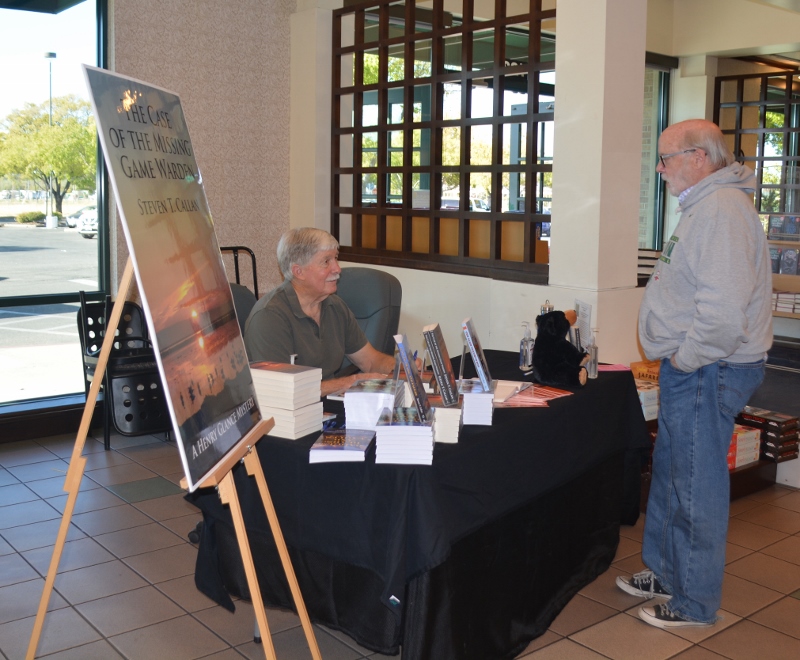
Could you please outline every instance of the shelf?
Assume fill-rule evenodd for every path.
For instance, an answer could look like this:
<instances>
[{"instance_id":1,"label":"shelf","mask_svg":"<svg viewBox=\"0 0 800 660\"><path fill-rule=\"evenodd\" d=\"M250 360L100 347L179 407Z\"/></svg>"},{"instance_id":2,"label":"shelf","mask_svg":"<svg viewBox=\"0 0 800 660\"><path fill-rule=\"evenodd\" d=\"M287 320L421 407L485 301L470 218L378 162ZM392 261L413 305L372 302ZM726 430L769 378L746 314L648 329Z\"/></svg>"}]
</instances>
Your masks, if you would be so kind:
<instances>
[{"instance_id":1,"label":"shelf","mask_svg":"<svg viewBox=\"0 0 800 660\"><path fill-rule=\"evenodd\" d=\"M796 275L778 274L773 274L772 279L773 289L777 291L783 291L800 292L800 276Z\"/></svg>"},{"instance_id":2,"label":"shelf","mask_svg":"<svg viewBox=\"0 0 800 660\"><path fill-rule=\"evenodd\" d=\"M797 313L781 312L773 310L772 315L773 317L777 317L795 319L800 319L800 314Z\"/></svg>"},{"instance_id":3,"label":"shelf","mask_svg":"<svg viewBox=\"0 0 800 660\"><path fill-rule=\"evenodd\" d=\"M781 246L796 247L794 248L800 249L800 242L796 241L784 240L780 240L768 239L768 244L772 245Z\"/></svg>"}]
</instances>

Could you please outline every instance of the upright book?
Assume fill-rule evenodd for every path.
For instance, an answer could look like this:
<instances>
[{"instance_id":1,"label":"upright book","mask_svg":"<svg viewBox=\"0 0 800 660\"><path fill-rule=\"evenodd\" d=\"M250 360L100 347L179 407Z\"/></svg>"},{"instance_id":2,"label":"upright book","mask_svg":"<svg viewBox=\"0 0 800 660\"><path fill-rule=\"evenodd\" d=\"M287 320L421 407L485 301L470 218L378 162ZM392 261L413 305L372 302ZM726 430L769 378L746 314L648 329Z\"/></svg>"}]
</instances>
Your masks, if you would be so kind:
<instances>
[{"instance_id":1,"label":"upright book","mask_svg":"<svg viewBox=\"0 0 800 660\"><path fill-rule=\"evenodd\" d=\"M456 405L459 400L458 390L455 375L439 323L423 326L423 336L426 342L431 363L442 400L444 406Z\"/></svg>"},{"instance_id":2,"label":"upright book","mask_svg":"<svg viewBox=\"0 0 800 660\"><path fill-rule=\"evenodd\" d=\"M402 365L406 374L407 381L411 390L415 406L419 414L420 419L424 422L431 420L430 405L426 391L424 389L423 383L412 354L410 353L405 335L398 334L393 337L398 347L398 351Z\"/></svg>"},{"instance_id":3,"label":"upright book","mask_svg":"<svg viewBox=\"0 0 800 660\"><path fill-rule=\"evenodd\" d=\"M475 328L471 318L467 317L462 323L462 327L467 344L478 376L485 391L491 391L492 387L492 381L487 362Z\"/></svg>"}]
</instances>

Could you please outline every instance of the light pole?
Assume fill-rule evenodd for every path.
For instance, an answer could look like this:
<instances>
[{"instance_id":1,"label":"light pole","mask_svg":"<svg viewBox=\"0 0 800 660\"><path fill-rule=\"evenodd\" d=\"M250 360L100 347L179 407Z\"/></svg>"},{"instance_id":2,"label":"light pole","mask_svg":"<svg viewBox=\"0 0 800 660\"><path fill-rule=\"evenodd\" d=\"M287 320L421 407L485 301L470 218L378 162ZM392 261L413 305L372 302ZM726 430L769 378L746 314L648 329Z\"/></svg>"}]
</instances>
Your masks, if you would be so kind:
<instances>
[{"instance_id":1,"label":"light pole","mask_svg":"<svg viewBox=\"0 0 800 660\"><path fill-rule=\"evenodd\" d=\"M54 52L46 52L44 55L45 59L48 59L49 67L49 126L52 127L52 62L58 55ZM51 217L51 202L52 180L52 169L48 177L48 187L46 201L47 210L46 225L48 228L55 227L58 223Z\"/></svg>"}]
</instances>

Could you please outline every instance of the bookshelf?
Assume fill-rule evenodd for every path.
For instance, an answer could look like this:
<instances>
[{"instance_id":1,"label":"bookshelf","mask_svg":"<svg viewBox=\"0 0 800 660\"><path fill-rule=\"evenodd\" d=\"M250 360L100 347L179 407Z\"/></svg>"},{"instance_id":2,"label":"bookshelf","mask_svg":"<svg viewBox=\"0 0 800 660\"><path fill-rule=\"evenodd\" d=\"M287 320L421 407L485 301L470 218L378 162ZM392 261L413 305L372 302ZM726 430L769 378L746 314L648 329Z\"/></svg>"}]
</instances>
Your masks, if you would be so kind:
<instances>
[{"instance_id":1,"label":"bookshelf","mask_svg":"<svg viewBox=\"0 0 800 660\"><path fill-rule=\"evenodd\" d=\"M800 293L800 275L780 274L772 274L773 281L772 286L774 291L787 291L795 293ZM768 240L769 247L800 249L800 244L796 241L772 240ZM800 319L800 313L781 312L773 310L773 316L777 317L795 319Z\"/></svg>"}]
</instances>

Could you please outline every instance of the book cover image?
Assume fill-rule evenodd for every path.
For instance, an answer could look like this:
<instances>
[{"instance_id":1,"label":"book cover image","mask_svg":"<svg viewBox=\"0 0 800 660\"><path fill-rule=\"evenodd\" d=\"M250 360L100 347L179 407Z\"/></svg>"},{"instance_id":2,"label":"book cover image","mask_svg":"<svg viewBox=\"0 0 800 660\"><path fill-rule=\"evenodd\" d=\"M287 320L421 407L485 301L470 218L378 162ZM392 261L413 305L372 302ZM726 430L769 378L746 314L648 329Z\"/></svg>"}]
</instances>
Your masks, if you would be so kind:
<instances>
[{"instance_id":1,"label":"book cover image","mask_svg":"<svg viewBox=\"0 0 800 660\"><path fill-rule=\"evenodd\" d=\"M784 222L784 215L770 215L768 223L768 238L772 240L781 240L782 238Z\"/></svg>"},{"instance_id":2,"label":"book cover image","mask_svg":"<svg viewBox=\"0 0 800 660\"><path fill-rule=\"evenodd\" d=\"M462 323L462 327L477 374L482 384L486 391L491 391L491 377L486 359L478 336L471 318L467 318Z\"/></svg>"},{"instance_id":3,"label":"book cover image","mask_svg":"<svg viewBox=\"0 0 800 660\"><path fill-rule=\"evenodd\" d=\"M794 249L784 249L781 257L780 274L787 275L797 275L798 255L798 251Z\"/></svg>"},{"instance_id":4,"label":"book cover image","mask_svg":"<svg viewBox=\"0 0 800 660\"><path fill-rule=\"evenodd\" d=\"M261 419L244 346L203 185L179 97L174 93L128 77L84 65L84 73L92 101L100 140L124 230L157 359L190 492Z\"/></svg>"},{"instance_id":5,"label":"book cover image","mask_svg":"<svg viewBox=\"0 0 800 660\"><path fill-rule=\"evenodd\" d=\"M423 332L434 373L445 406L458 404L458 390L455 375L440 325L437 323L423 327Z\"/></svg>"},{"instance_id":6,"label":"book cover image","mask_svg":"<svg viewBox=\"0 0 800 660\"><path fill-rule=\"evenodd\" d=\"M366 379L355 382L351 387L347 389L346 393L384 393L395 394L398 385L396 380L390 379Z\"/></svg>"},{"instance_id":7,"label":"book cover image","mask_svg":"<svg viewBox=\"0 0 800 660\"><path fill-rule=\"evenodd\" d=\"M407 381L410 387L417 411L422 419L426 420L430 419L430 404L420 375L414 358L409 349L407 339L404 335L399 334L394 336L402 364L406 374Z\"/></svg>"},{"instance_id":8,"label":"book cover image","mask_svg":"<svg viewBox=\"0 0 800 660\"><path fill-rule=\"evenodd\" d=\"M776 247L770 246L769 249L771 261L772 273L777 274L780 272L780 267L782 254L782 250L780 247Z\"/></svg>"}]
</instances>

